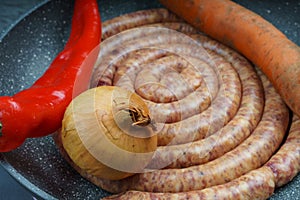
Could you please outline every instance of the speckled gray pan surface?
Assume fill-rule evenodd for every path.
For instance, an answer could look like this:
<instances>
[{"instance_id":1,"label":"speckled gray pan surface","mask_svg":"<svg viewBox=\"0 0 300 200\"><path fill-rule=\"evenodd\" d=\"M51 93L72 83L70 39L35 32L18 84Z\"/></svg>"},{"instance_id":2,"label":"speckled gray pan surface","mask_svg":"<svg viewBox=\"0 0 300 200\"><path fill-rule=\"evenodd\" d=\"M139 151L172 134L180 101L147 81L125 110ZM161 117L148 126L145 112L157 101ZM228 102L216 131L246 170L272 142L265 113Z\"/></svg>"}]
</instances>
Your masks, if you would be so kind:
<instances>
[{"instance_id":1,"label":"speckled gray pan surface","mask_svg":"<svg viewBox=\"0 0 300 200\"><path fill-rule=\"evenodd\" d=\"M68 37L73 7L73 1L57 0L53 0L42 5L33 12L30 13L12 29L5 36L0 43L0 95L11 95L31 85L45 70L55 56L63 47ZM32 192L42 199L98 199L109 194L89 183L78 174L63 160L54 144L51 136L42 138L29 140L21 147L14 151L0 155L0 162L9 173ZM296 0L262 0L258 1L244 0L235 0L239 3L260 14L280 29L293 41L300 45L300 1ZM132 0L128 1L120 0L99 0L99 6L103 21L121 14L141 9L160 7L158 1L140 0ZM276 192L270 199L274 200L293 199L300 199L300 174L294 180L287 185L281 188L276 190Z\"/></svg>"}]
</instances>

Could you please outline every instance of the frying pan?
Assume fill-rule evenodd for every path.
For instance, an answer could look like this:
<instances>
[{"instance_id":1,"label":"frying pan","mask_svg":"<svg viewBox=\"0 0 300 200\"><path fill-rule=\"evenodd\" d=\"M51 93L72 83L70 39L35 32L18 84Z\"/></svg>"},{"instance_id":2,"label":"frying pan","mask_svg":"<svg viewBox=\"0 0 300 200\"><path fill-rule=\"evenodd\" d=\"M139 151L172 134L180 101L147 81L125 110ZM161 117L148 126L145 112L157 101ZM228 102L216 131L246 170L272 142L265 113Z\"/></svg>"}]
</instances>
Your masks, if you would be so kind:
<instances>
[{"instance_id":1,"label":"frying pan","mask_svg":"<svg viewBox=\"0 0 300 200\"><path fill-rule=\"evenodd\" d=\"M11 95L31 85L42 74L53 59L63 48L69 34L74 1L56 0L47 1L25 17L10 30L2 39L0 43L0 95ZM98 199L109 194L95 186L83 178L70 167L60 155L51 137L51 136L35 139L29 139L19 148L11 152L0 154L0 164L19 182L39 198L44 199ZM288 36L292 40L300 46L300 1L296 0L259 0L255 1L245 0L236 0L236 2L258 13L271 22ZM119 0L99 0L99 7L103 21L122 14L148 8L156 8L161 6L157 1L151 0L133 0L129 1ZM296 178L284 187L277 189L275 193L270 199L274 200L279 199L300 199L300 173Z\"/></svg>"}]
</instances>

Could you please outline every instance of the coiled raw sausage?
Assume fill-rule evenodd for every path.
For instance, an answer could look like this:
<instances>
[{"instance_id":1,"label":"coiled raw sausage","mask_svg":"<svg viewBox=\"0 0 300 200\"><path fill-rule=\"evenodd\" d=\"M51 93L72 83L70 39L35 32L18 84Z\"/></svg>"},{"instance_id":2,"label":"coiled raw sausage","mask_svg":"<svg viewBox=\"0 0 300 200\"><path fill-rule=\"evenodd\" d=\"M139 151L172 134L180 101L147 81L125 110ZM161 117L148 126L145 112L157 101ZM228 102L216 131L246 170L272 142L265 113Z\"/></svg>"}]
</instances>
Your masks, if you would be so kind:
<instances>
[{"instance_id":1,"label":"coiled raw sausage","mask_svg":"<svg viewBox=\"0 0 300 200\"><path fill-rule=\"evenodd\" d=\"M284 137L288 127L290 113L286 106L271 84L263 74L239 54L199 32L165 9L155 9L127 14L110 20L103 24L102 49L92 77L91 87L103 85L116 85L135 92L143 98L149 107L157 129L159 147L144 173L137 174L119 181L104 180L86 173L73 163L60 145L60 138L56 135L55 140L65 158L81 175L100 187L113 193L122 193L107 199L209 199L213 198L222 199L266 199L274 192L275 188L287 183L299 172L300 168L300 120L295 115L289 129L289 135L285 141ZM278 149L284 140L282 147Z\"/></svg>"}]
</instances>

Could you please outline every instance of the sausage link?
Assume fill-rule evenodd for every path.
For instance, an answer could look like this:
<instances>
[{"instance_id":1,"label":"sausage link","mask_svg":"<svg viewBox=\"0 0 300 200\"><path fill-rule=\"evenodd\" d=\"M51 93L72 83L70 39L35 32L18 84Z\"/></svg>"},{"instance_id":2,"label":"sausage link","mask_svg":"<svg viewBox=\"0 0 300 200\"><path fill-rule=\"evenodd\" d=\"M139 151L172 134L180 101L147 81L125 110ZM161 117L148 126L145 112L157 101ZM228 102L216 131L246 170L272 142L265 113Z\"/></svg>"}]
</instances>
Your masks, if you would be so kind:
<instances>
[{"instance_id":1,"label":"sausage link","mask_svg":"<svg viewBox=\"0 0 300 200\"><path fill-rule=\"evenodd\" d=\"M142 70L143 66L148 70L152 69L147 65L154 65L156 62L161 61L160 65L164 65L165 59L169 60L173 59L174 55L173 56L161 49L157 54L150 51L157 51L157 49L147 49L147 51L143 50L133 51L139 55L133 55L130 53L125 55L119 53L121 59L117 62L112 64L108 62L109 67L102 65L96 69L98 72L98 85L114 85L121 86L131 91L135 91L133 80L138 76L138 74L143 72ZM183 100L184 102L175 102L168 105L160 105L158 104L154 105L148 100L148 104L153 114L155 121L162 122L178 121L180 119L189 117L192 113L206 109L210 105L211 92L214 96L216 91L207 91L205 83L201 83L201 88L197 89L195 93L189 96ZM183 72L177 76L182 79L182 82L187 82L176 88L182 88L191 87L188 92L192 91L199 86L199 82L202 71L189 69L193 67L186 67L188 68L180 69ZM215 86L211 83L216 81L211 78L205 81L210 85L210 89ZM173 99L167 95L162 96L161 93L164 93L165 90L156 95L166 99ZM144 54L148 52L155 56L154 57L158 59L155 63L153 62L153 56L149 56ZM167 64L175 66L180 64L176 58L175 62ZM188 105L187 109L183 110L186 112L180 112L182 105ZM207 76L207 67L202 67L205 76ZM166 110L171 107L171 113L167 114L162 111L166 111ZM197 99L194 104L186 104L185 102L191 102L195 99ZM136 92L142 96L139 86ZM176 94L175 97L181 98L182 94ZM162 120L154 116L163 116L163 120ZM137 59L138 56L143 58L147 58L149 59ZM196 75L196 77L190 79L191 75ZM152 94L151 90L146 93ZM147 64L142 64L143 60ZM210 78L214 75L209 74ZM106 45L104 40L103 45ZM185 78L188 74L189 77ZM114 50L108 51L113 52ZM171 92L173 92L171 87Z\"/></svg>"},{"instance_id":2,"label":"sausage link","mask_svg":"<svg viewBox=\"0 0 300 200\"><path fill-rule=\"evenodd\" d=\"M294 114L293 119L289 133L287 138L285 142L278 152L273 156L272 157L266 164L273 172L275 176L275 179L276 187L280 187L289 182L299 173L300 169L300 120L298 116Z\"/></svg>"},{"instance_id":3,"label":"sausage link","mask_svg":"<svg viewBox=\"0 0 300 200\"><path fill-rule=\"evenodd\" d=\"M114 199L115 200L141 200L139 199L148 200L156 199L165 200L181 200L192 199L205 200L209 199L228 200L261 200L266 199L273 194L275 187L274 176L271 170L266 167L263 167L256 170L254 170L234 180L222 185L215 186L201 190L190 191L186 192L176 193L156 193L137 191L129 191L120 194L114 195L104 198L104 200Z\"/></svg>"},{"instance_id":4,"label":"sausage link","mask_svg":"<svg viewBox=\"0 0 300 200\"><path fill-rule=\"evenodd\" d=\"M206 164L180 169L171 169L157 170L150 172L135 175L119 181L98 180L98 185L108 191L114 193L118 193L130 190L135 190L155 192L184 192L202 189L216 185L223 184L232 180L246 173L259 167L265 163L277 149L281 143L288 126L289 112L286 106L280 97L266 77L260 74L263 84L265 92L265 97L266 101L263 115L261 120L256 128L248 138L236 148L222 156Z\"/></svg>"},{"instance_id":5,"label":"sausage link","mask_svg":"<svg viewBox=\"0 0 300 200\"><path fill-rule=\"evenodd\" d=\"M204 54L205 50L197 45L194 40L182 33L169 29L165 28L153 27L143 27L141 28L137 28L126 31L107 39L102 42L102 50L100 53L96 63L91 86L94 87L98 84L95 81L103 76L103 73L109 70L118 59L122 58L132 51L135 51L147 48L159 50L168 51L171 53L179 55L186 52L192 52L187 48L193 45L192 49L194 54L199 55ZM177 44L180 47L185 47L185 48L176 48ZM160 38L155 36L160 35ZM174 44L175 46L170 45Z\"/></svg>"},{"instance_id":6,"label":"sausage link","mask_svg":"<svg viewBox=\"0 0 300 200\"><path fill-rule=\"evenodd\" d=\"M115 195L110 196L103 199L131 199L129 200L140 199L146 200L155 199L176 199L180 200L189 199L211 199L216 196L218 200L219 199L232 199L236 200L241 199L241 200L250 199L248 200L257 199L265 199L269 197L274 191L275 185L274 181L275 177L271 169L265 166L263 167L252 171L234 180L224 184L215 186L201 190L192 191L177 193L158 193L138 191L129 191ZM100 180L96 177L88 174L84 171L74 164L65 151L62 146L61 139L58 134L54 134L54 139L59 148L61 154L72 167L79 172L82 176L95 183L99 183Z\"/></svg>"},{"instance_id":7,"label":"sausage link","mask_svg":"<svg viewBox=\"0 0 300 200\"><path fill-rule=\"evenodd\" d=\"M167 55L154 61L141 64L139 69L136 68L131 70L127 67L127 63L135 63L135 57L120 60L116 65L118 69L115 73L115 79L114 84L122 87L126 86L126 88L139 94L146 102L156 122L161 122L172 123L189 117L206 109L211 104L211 99L215 98L218 91L217 78L213 69L208 66L205 62L191 58L188 59L193 61L193 66L183 58L173 55ZM160 76L167 75L168 78ZM201 81L202 78L206 81ZM165 82L170 82L170 84Z\"/></svg>"},{"instance_id":8,"label":"sausage link","mask_svg":"<svg viewBox=\"0 0 300 200\"><path fill-rule=\"evenodd\" d=\"M189 63L184 59L174 55L170 56L167 56L150 63L145 66L143 64L143 68L137 75L134 88L137 94L144 98L149 108L151 115L156 122L169 123L176 122L185 119L206 109L211 104L211 94L203 80L202 73L198 71Z\"/></svg>"},{"instance_id":9,"label":"sausage link","mask_svg":"<svg viewBox=\"0 0 300 200\"><path fill-rule=\"evenodd\" d=\"M146 10L138 11L133 13L125 14L121 16L108 20L102 23L102 40L104 40L111 36L128 29L145 25L153 24L161 22L174 22L183 21L183 20L177 17L177 16L165 9L148 9L150 10Z\"/></svg>"},{"instance_id":10,"label":"sausage link","mask_svg":"<svg viewBox=\"0 0 300 200\"><path fill-rule=\"evenodd\" d=\"M204 35L202 34L204 33L200 32L190 25L184 22L179 21L175 21L173 22L164 22L145 25L145 26L158 27L162 27L171 29L188 35L197 34L199 34Z\"/></svg>"},{"instance_id":11,"label":"sausage link","mask_svg":"<svg viewBox=\"0 0 300 200\"><path fill-rule=\"evenodd\" d=\"M134 87L137 93L141 96L147 100L152 101L156 103L168 103L183 99L185 97L197 89L201 84L203 80L201 73L195 70L193 66L186 60L175 55L170 55L172 56L167 56L150 63L142 67L143 68L137 75L135 79ZM175 83L173 79L177 80Z\"/></svg>"},{"instance_id":12,"label":"sausage link","mask_svg":"<svg viewBox=\"0 0 300 200\"><path fill-rule=\"evenodd\" d=\"M222 58L218 56L214 53L207 50L208 55L206 54L202 59L206 62L210 62L206 58L211 60L210 66L216 68L216 73L218 74L220 87L218 94L212 103L209 108L198 114L174 123L170 124L164 124L163 127L158 134L158 144L163 146L168 145L181 144L202 139L214 133L224 126L236 113L240 104L241 94L241 89L240 80L236 70L233 69L231 65ZM185 105L181 105L183 112L185 109Z\"/></svg>"},{"instance_id":13,"label":"sausage link","mask_svg":"<svg viewBox=\"0 0 300 200\"><path fill-rule=\"evenodd\" d=\"M239 74L243 88L242 93L242 101L238 112L230 122L216 133L202 140L191 143L168 146L162 146L157 149L151 162L148 166L149 168L158 169L167 167L170 168L179 168L202 164L215 159L239 145L243 140L247 138L257 125L261 118L264 102L262 85L260 80L253 68L247 60L238 54L223 45L204 36L198 37L198 39L205 48L214 49L219 49L218 53L226 59L230 61Z\"/></svg>"},{"instance_id":14,"label":"sausage link","mask_svg":"<svg viewBox=\"0 0 300 200\"><path fill-rule=\"evenodd\" d=\"M267 162L265 166L257 170L254 170L243 176L228 183L197 191L192 191L181 193L156 193L136 191L130 191L105 198L106 199L118 199L123 200L130 199L134 200L135 199L162 199L210 199L214 198L221 199L266 199L274 193L275 186L280 187L292 180L292 179L300 170L299 164L300 156L300 140L299 136L300 128L300 121L298 116L294 115L293 119L287 140L285 142L278 152Z\"/></svg>"},{"instance_id":15,"label":"sausage link","mask_svg":"<svg viewBox=\"0 0 300 200\"><path fill-rule=\"evenodd\" d=\"M108 84L112 84L114 75L117 69L114 64L116 59L127 57L126 53L144 48L152 48L165 50L172 53L188 59L191 55L195 58L189 60L199 59L209 64L215 71L219 79L220 85L220 89L215 101L213 101L212 106L199 115L196 115L175 123L159 125L163 127L158 134L158 144L161 145L183 143L203 138L217 131L233 117L237 110L240 103L241 93L241 87L237 73L224 59L211 52L203 49L197 42L186 35L182 34L170 29L154 27L145 27L137 29L132 29L120 34L113 36L102 42L103 48L100 54L92 80L92 86L96 86L99 82ZM188 105L180 105L182 111L188 113L184 106L189 106ZM129 70L138 72L140 69ZM189 126L192 122L196 126ZM221 112L213 112L218 109ZM184 113L180 116L188 116ZM195 66L197 71L199 66ZM175 44L172 46L169 44ZM160 37L155 36L160 35Z\"/></svg>"}]
</instances>

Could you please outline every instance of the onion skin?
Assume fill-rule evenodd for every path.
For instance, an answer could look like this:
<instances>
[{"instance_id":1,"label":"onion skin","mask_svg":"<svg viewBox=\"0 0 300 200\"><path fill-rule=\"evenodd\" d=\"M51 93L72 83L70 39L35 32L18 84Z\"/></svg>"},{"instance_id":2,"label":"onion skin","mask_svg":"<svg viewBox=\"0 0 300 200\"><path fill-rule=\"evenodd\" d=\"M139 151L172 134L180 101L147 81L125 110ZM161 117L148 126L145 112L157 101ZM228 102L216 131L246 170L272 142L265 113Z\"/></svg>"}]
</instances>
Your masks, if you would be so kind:
<instances>
[{"instance_id":1,"label":"onion skin","mask_svg":"<svg viewBox=\"0 0 300 200\"><path fill-rule=\"evenodd\" d=\"M117 180L122 179L137 173L143 172L145 167L151 159L153 154L157 147L157 137L153 132L152 127L153 125L149 116L149 111L146 105L139 96L124 89L113 86L103 86L90 89L74 99L67 108L62 123L62 127L60 135L63 146L69 156L77 166L88 173L100 178L112 180Z\"/></svg>"}]
</instances>

